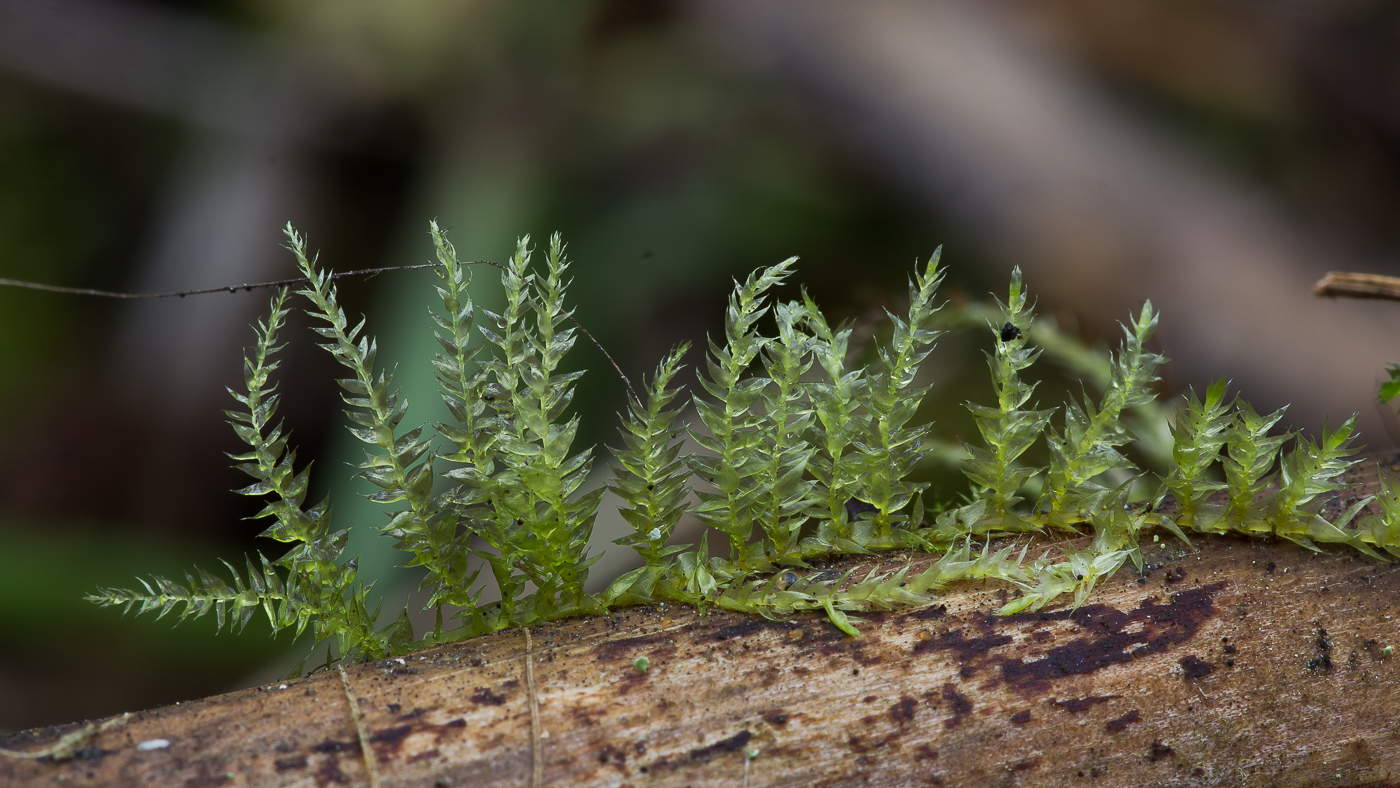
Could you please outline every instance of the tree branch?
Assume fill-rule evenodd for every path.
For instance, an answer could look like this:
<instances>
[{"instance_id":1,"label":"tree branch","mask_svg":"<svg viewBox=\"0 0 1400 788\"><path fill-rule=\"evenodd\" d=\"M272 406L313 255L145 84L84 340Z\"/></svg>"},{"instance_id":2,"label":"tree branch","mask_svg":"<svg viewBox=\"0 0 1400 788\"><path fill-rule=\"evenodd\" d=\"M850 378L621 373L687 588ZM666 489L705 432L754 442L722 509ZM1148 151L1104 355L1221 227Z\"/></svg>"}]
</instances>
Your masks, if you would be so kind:
<instances>
[{"instance_id":1,"label":"tree branch","mask_svg":"<svg viewBox=\"0 0 1400 788\"><path fill-rule=\"evenodd\" d=\"M1400 693L1400 661L1388 648L1400 639L1393 601L1400 596L1400 571L1350 553L1311 554L1291 544L1200 536L1195 551L1174 541L1146 545L1147 575L1127 569L1095 591L1086 605L1001 618L990 614L1012 593L1003 587L969 584L950 589L934 607L866 615L860 639L845 638L817 615L772 621L656 605L534 629L531 647L522 629L347 669L378 773L386 785L528 786L539 763L543 784L695 786L993 784L1018 778L1040 785L1093 785L1388 784L1400 771L1394 704ZM110 785L367 785L366 761L339 675L330 673L133 714L125 725L99 731L68 760L0 758L0 783L18 788L65 781ZM20 732L0 741L6 750L37 751L79 725ZM1337 509L1376 489L1375 463L1349 471L1349 487L1326 505ZM928 557L889 556L887 568Z\"/></svg>"}]
</instances>

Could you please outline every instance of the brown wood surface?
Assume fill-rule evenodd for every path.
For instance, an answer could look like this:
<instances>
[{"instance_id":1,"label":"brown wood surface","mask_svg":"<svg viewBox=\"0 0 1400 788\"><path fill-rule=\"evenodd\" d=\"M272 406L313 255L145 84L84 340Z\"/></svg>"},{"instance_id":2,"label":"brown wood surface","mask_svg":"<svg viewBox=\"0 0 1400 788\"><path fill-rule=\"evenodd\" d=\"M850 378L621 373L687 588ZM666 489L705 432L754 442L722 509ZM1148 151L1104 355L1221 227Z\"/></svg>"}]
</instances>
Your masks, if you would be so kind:
<instances>
[{"instance_id":1,"label":"brown wood surface","mask_svg":"<svg viewBox=\"0 0 1400 788\"><path fill-rule=\"evenodd\" d=\"M1400 654L1386 656L1385 647L1400 644L1400 570L1348 552L1315 555L1289 544L1201 537L1193 550L1174 542L1151 545L1146 577L1128 569L1096 590L1084 606L999 618L990 614L1010 596L999 586L966 584L950 590L935 607L867 615L860 639L847 639L817 615L775 621L655 606L533 629L531 655L540 738L533 739L525 635L520 630L346 669L382 786L530 786L537 741L543 785L595 786L1079 785L1105 786L1245 785L1400 786ZM69 760L0 758L0 785L322 786L370 784L358 731L338 672L132 714L127 723L97 733ZM4 749L35 751L78 725L21 732L0 740ZM1374 483L1373 464L1331 506L1338 507ZM166 738L168 748L139 750L138 743ZM639 656L650 660L646 673L633 666Z\"/></svg>"}]
</instances>

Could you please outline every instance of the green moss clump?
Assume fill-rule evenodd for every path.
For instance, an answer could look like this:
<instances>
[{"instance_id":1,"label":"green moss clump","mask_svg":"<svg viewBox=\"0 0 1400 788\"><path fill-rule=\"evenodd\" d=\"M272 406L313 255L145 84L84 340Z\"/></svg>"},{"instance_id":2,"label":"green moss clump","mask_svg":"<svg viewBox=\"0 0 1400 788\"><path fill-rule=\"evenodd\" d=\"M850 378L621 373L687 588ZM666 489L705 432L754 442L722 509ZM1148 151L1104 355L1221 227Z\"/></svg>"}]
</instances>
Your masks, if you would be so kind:
<instances>
[{"instance_id":1,"label":"green moss clump","mask_svg":"<svg viewBox=\"0 0 1400 788\"><path fill-rule=\"evenodd\" d=\"M906 314L889 315L893 331L868 366L848 363L851 326L830 326L811 299L770 303L769 291L789 278L795 259L761 270L738 284L727 308L723 344L710 341L691 428L681 425L685 402L675 381L688 347L673 350L627 407L610 485L633 532L616 541L637 551L645 563L594 596L583 589L593 559L586 548L604 489L580 492L594 455L573 448L579 417L566 415L579 374L558 371L577 336L565 301L567 261L559 236L552 237L542 271L533 270L527 238L500 271L506 306L502 312L477 311L467 295L468 269L434 222L431 229L439 263L436 376L453 422L431 428L447 445L435 450L426 425L402 429L408 406L376 363L376 343L346 319L331 281L294 230L287 231L323 345L351 374L340 382L352 433L370 448L358 474L377 489L369 498L390 508L389 533L411 566L421 566L437 626L416 640L405 611L382 629L344 549L347 530L331 530L329 501L305 507L309 467L300 469L274 416L278 397L269 382L289 294L278 293L245 366L245 388L227 416L249 450L233 459L255 482L239 492L267 497L268 537L293 545L276 561L260 556L229 581L198 570L183 584L157 576L136 590L102 589L87 598L99 604L197 619L213 611L218 627L241 628L260 609L274 627L336 640L341 659L375 658L511 627L663 599L775 617L817 608L853 637L860 611L929 603L948 583L972 578L1002 580L1021 592L1001 613L1036 609L1068 596L1076 605L1129 560L1141 568L1140 539L1152 532L1278 536L1306 546L1344 544L1374 557L1400 556L1400 491L1384 478L1376 515L1357 519L1370 499L1359 501L1334 522L1321 515L1322 502L1355 460L1346 456L1356 417L1316 441L1269 432L1283 414L1259 415L1243 401L1226 404L1223 381L1190 398L1167 430L1154 392L1163 358L1144 349L1159 321L1149 302L1128 322L1117 354L1096 354L1036 320L1018 270L1004 304L955 308L938 304L939 254L913 275ZM970 326L987 335L994 404L968 404L983 444L951 450L914 418L929 388L918 372L942 331ZM1042 410L1021 375L1046 352L1080 372L1099 397ZM965 504L926 512L923 485L909 478L919 465L959 454L974 493ZM926 570L840 574L810 570L812 560L913 549L939 556ZM1028 561L1026 547L991 550L993 537L1054 531L1092 536L1080 551L1057 546ZM723 536L729 554L710 557L705 545L670 545L676 524L689 513ZM1127 457L1130 444L1170 467L1155 481ZM500 602L479 605L483 567L501 592ZM1050 461L1046 468L1021 464L1042 438ZM686 432L704 451L682 454ZM776 335L759 332L759 320L771 315Z\"/></svg>"}]
</instances>

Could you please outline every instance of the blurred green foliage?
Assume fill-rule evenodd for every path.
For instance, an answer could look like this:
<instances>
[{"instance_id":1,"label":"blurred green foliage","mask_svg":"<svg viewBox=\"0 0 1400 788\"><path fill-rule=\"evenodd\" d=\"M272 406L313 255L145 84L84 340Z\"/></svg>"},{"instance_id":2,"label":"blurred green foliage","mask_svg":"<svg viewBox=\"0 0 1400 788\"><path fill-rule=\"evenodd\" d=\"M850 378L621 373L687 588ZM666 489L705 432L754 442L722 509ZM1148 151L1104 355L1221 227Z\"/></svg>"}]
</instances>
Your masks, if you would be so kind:
<instances>
[{"instance_id":1,"label":"blurred green foliage","mask_svg":"<svg viewBox=\"0 0 1400 788\"><path fill-rule=\"evenodd\" d=\"M115 710L199 698L245 679L292 645L290 637L274 640L265 621L250 623L248 637L211 639L211 629L196 627L174 628L172 622L113 616L110 611L99 610L81 599L94 585L128 582L133 573L155 571L177 575L194 565L212 566L213 555L230 553L230 547L192 540L175 541L115 527L110 523L36 523L5 518L0 525L0 663L7 675L0 684L0 730L24 727L44 721L55 723L91 716L93 707ZM82 694L63 693L54 687L82 686ZM22 670L23 682L8 676Z\"/></svg>"},{"instance_id":2,"label":"blurred green foliage","mask_svg":"<svg viewBox=\"0 0 1400 788\"><path fill-rule=\"evenodd\" d=\"M170 148L170 125L106 108L94 108L80 101L0 80L0 277L72 286L119 287L125 274L119 263L129 256L136 241L130 229L143 223ZM66 364L94 362L104 348L90 340L97 328L111 321L112 305L53 294L0 288L0 407L11 411L44 396L44 380Z\"/></svg>"}]
</instances>

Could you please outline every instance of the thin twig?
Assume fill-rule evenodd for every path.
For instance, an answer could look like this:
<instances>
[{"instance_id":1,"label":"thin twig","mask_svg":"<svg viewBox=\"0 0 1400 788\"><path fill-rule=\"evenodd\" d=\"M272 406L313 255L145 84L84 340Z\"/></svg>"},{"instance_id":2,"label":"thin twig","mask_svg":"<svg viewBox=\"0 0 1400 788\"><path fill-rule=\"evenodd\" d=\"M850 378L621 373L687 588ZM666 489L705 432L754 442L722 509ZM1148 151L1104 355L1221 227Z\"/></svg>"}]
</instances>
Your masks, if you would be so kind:
<instances>
[{"instance_id":1,"label":"thin twig","mask_svg":"<svg viewBox=\"0 0 1400 788\"><path fill-rule=\"evenodd\" d=\"M368 780L370 788L380 788L380 782L375 759L370 743L368 733L363 724L363 717L354 694L347 674L343 667L338 665L344 691L361 747Z\"/></svg>"},{"instance_id":2,"label":"thin twig","mask_svg":"<svg viewBox=\"0 0 1400 788\"><path fill-rule=\"evenodd\" d=\"M622 371L618 364L599 341L577 320L571 314L567 317L578 329L584 333L606 358L615 371L621 379L628 390L631 396L639 402L643 401L639 396L628 378Z\"/></svg>"},{"instance_id":3,"label":"thin twig","mask_svg":"<svg viewBox=\"0 0 1400 788\"><path fill-rule=\"evenodd\" d=\"M531 719L532 762L532 788L541 788L543 772L542 747L542 741L537 694L533 669L533 646L531 633L529 627L525 627L526 651L525 663L528 695Z\"/></svg>"},{"instance_id":4,"label":"thin twig","mask_svg":"<svg viewBox=\"0 0 1400 788\"><path fill-rule=\"evenodd\" d=\"M82 295L124 300L175 298L224 292L231 293L268 288L311 284L306 277L192 290L151 293L126 293L83 288L66 287L4 278L0 278L0 286L60 293L74 295ZM389 271L412 270L437 267L438 263L430 263L329 273L331 280L354 276L370 276ZM461 262L465 265L491 265L504 268L500 264L488 261Z\"/></svg>"},{"instance_id":5,"label":"thin twig","mask_svg":"<svg viewBox=\"0 0 1400 788\"><path fill-rule=\"evenodd\" d=\"M1372 274L1341 272L1330 272L1313 286L1314 294L1318 296L1343 297L1390 300L1400 300L1400 277Z\"/></svg>"},{"instance_id":6,"label":"thin twig","mask_svg":"<svg viewBox=\"0 0 1400 788\"><path fill-rule=\"evenodd\" d=\"M266 288L304 285L311 284L305 277L191 290L151 293L126 293L83 288L75 288L4 278L0 278L0 287L10 287L73 295L80 295L125 300L176 298L224 292L230 293L245 292ZM382 267L330 273L328 277L332 280L356 276L370 277L387 272L425 269L439 267L438 263ZM620 366L599 341L571 314L567 318L594 344L605 357L634 398L638 396L629 379L622 371ZM505 265L491 261L459 261L458 265L487 265L507 270ZM531 283L539 293L539 284Z\"/></svg>"}]
</instances>

